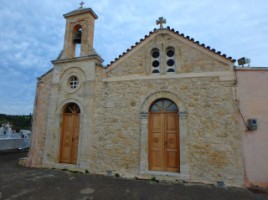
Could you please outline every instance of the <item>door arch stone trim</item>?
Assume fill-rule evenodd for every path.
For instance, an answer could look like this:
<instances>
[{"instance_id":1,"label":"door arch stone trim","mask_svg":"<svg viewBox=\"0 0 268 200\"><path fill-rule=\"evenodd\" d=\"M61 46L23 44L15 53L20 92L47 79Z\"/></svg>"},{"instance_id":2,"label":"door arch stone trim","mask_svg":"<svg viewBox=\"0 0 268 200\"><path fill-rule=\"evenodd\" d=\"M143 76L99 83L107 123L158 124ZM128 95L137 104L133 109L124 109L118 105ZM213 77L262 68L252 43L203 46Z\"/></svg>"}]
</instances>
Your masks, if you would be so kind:
<instances>
[{"instance_id":1,"label":"door arch stone trim","mask_svg":"<svg viewBox=\"0 0 268 200\"><path fill-rule=\"evenodd\" d=\"M83 107L82 104L78 99L74 98L69 98L71 99L66 99L58 103L56 110L56 116L55 124L57 124L57 134L55 134L54 139L55 140L57 145L56 144L54 148L55 162L57 164L65 164L63 163L59 163L60 159L60 151L61 141L62 127L61 125L63 121L63 112L65 108L66 105L70 103L74 103L78 105L80 109L80 123L79 136L78 147L77 154L78 152L77 159L77 163L75 164L67 164L70 165L79 165L80 163L80 154L82 142L83 134L84 133L83 128L84 109L84 105Z\"/></svg>"},{"instance_id":2,"label":"door arch stone trim","mask_svg":"<svg viewBox=\"0 0 268 200\"><path fill-rule=\"evenodd\" d=\"M59 163L77 164L78 159L77 161L79 146L80 124L80 108L77 103L70 102L72 103L67 103L62 110L62 121L61 126L60 141L59 158Z\"/></svg>"},{"instance_id":3,"label":"door arch stone trim","mask_svg":"<svg viewBox=\"0 0 268 200\"><path fill-rule=\"evenodd\" d=\"M180 112L187 112L183 102L180 100L178 96L170 92L166 91L161 91L163 92L157 92L153 93L146 98L142 104L141 109L141 113L148 113L150 107L153 102L158 99L163 98L169 99L175 103L178 107Z\"/></svg>"},{"instance_id":4,"label":"door arch stone trim","mask_svg":"<svg viewBox=\"0 0 268 200\"><path fill-rule=\"evenodd\" d=\"M71 99L66 99L60 103L59 103L57 108L56 110L56 114L61 115L63 111L63 110L68 103L74 103L78 105L80 109L80 114L83 114L84 112L84 110L81 102L78 100L74 98L69 98Z\"/></svg>"},{"instance_id":5,"label":"door arch stone trim","mask_svg":"<svg viewBox=\"0 0 268 200\"><path fill-rule=\"evenodd\" d=\"M150 94L143 102L141 107L140 118L141 122L140 143L140 174L155 174L156 172L149 171L148 154L149 149L148 144L149 122L149 109L152 103L158 99L164 98L169 99L175 103L179 109L179 116L180 120L179 120L180 146L180 173L169 173L169 175L173 174L175 176L180 177L186 179L189 175L188 155L187 132L187 116L188 118L187 111L185 105L176 94L172 93L168 91L162 91Z\"/></svg>"}]
</instances>

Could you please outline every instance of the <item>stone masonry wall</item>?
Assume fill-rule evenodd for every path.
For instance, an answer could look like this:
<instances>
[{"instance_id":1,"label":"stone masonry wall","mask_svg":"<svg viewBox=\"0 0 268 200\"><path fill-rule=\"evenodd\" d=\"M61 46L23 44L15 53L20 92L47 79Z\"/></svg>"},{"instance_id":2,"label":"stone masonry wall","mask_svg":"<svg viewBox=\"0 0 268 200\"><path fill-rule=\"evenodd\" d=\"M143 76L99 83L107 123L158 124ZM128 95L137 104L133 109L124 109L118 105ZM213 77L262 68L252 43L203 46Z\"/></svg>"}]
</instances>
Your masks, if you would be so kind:
<instances>
[{"instance_id":1,"label":"stone masonry wall","mask_svg":"<svg viewBox=\"0 0 268 200\"><path fill-rule=\"evenodd\" d=\"M36 167L41 167L43 158L46 134L47 125L48 109L50 92L52 75L52 71L48 73L39 80L37 84L36 97L34 108L32 127L31 147L28 156L28 158L23 164L27 166Z\"/></svg>"},{"instance_id":2,"label":"stone masonry wall","mask_svg":"<svg viewBox=\"0 0 268 200\"><path fill-rule=\"evenodd\" d=\"M139 175L140 143L140 110L145 98L156 92L164 91L173 93L177 95L186 106L188 113L187 124L188 154L189 173L191 181L210 182L215 183L218 181L223 181L228 185L241 185L243 178L240 137L238 129L238 115L235 102L232 98L233 81L220 81L215 77L210 78L196 78L153 80L119 81L98 83L102 85L103 95L97 107L104 106L97 116L97 120L100 124L96 130L96 146L97 152L93 171L101 173L108 171L112 171L121 175L133 177Z\"/></svg>"},{"instance_id":3,"label":"stone masonry wall","mask_svg":"<svg viewBox=\"0 0 268 200\"><path fill-rule=\"evenodd\" d=\"M95 89L96 94L95 109L96 128L94 149L97 149L91 171L98 173L114 172L123 176L132 177L140 175L141 127L141 106L149 96L155 93L167 92L178 96L188 113L187 122L187 160L190 181L215 183L222 181L228 185L242 186L243 182L243 172L241 148L241 138L239 133L237 104L233 94L234 78L221 79L219 76L227 72L232 73L232 63L224 58L198 47L174 34L164 31L156 34L137 46L113 65L108 68L103 80L99 77ZM171 46L175 48L176 56L176 73L164 73L156 75L151 74L151 60L150 53L152 48L158 48L161 55L165 54L165 49ZM161 56L161 68L165 66L165 57ZM211 76L211 72L217 72L217 76ZM190 72L198 76L187 76Z\"/></svg>"},{"instance_id":4,"label":"stone masonry wall","mask_svg":"<svg viewBox=\"0 0 268 200\"><path fill-rule=\"evenodd\" d=\"M43 159L43 165L47 167L56 167L55 164L60 168L64 164L60 163L61 135L62 114L65 106L69 103L76 103L80 108L81 113L80 114L79 143L77 162L78 168L88 168L88 167L92 161L91 156L91 147L92 139L91 139L94 122L92 115L94 111L93 101L94 97L95 73L95 63L91 62L91 58L86 59L82 58L78 58L68 62L62 61L64 62L59 61L54 65L53 72L53 77L48 112L48 124L46 133L45 150L45 155ZM80 82L76 88L72 89L69 84L69 78L72 76L76 76ZM77 168L77 166L72 166L72 168Z\"/></svg>"},{"instance_id":5,"label":"stone masonry wall","mask_svg":"<svg viewBox=\"0 0 268 200\"><path fill-rule=\"evenodd\" d=\"M100 68L91 60L78 59L77 61L59 64L53 68L53 88L51 85L52 73L47 74L38 85L37 100L33 130L32 146L27 164L31 166L41 166L43 161L43 166L88 170L91 173L105 174L109 171L120 174L120 176L129 177L143 176L140 169L141 153L141 108L145 101L155 93L169 93L177 96L187 113L185 125L187 129L186 134L187 143L185 149L180 149L181 153L187 154L187 180L191 181L215 183L222 180L226 185L241 186L243 182L243 171L241 151L241 140L239 131L238 114L236 103L233 93L234 85L232 70L232 62L199 47L193 46L191 42L185 40L174 34L162 30L162 34L156 34L136 47L107 69ZM59 163L61 109L67 102L75 102L81 107L80 139L77 164L73 165ZM151 62L150 53L152 48L159 48L162 55L168 46L174 46L176 54L176 73L165 73L165 68L160 75L151 75ZM68 92L67 78L73 74L77 75L82 84L73 94ZM164 68L165 58L161 57L161 67ZM46 150L43 148L46 139ZM171 179L177 180L176 176ZM165 176L168 180L171 177ZM50 105L48 96L51 100Z\"/></svg>"}]
</instances>

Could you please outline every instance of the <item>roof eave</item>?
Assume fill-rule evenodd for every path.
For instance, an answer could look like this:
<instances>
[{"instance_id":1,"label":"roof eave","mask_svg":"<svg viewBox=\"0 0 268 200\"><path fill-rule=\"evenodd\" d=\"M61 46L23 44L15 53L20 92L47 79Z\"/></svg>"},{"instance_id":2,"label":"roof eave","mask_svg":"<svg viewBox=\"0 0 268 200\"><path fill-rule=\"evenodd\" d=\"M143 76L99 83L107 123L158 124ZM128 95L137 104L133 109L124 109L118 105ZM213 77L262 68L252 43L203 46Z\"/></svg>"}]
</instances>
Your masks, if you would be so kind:
<instances>
[{"instance_id":1,"label":"roof eave","mask_svg":"<svg viewBox=\"0 0 268 200\"><path fill-rule=\"evenodd\" d=\"M78 9L77 9L68 13L67 13L63 15L65 18L79 14L83 13L87 13L88 12L96 19L98 19L98 17L94 11L90 8L80 8Z\"/></svg>"}]
</instances>

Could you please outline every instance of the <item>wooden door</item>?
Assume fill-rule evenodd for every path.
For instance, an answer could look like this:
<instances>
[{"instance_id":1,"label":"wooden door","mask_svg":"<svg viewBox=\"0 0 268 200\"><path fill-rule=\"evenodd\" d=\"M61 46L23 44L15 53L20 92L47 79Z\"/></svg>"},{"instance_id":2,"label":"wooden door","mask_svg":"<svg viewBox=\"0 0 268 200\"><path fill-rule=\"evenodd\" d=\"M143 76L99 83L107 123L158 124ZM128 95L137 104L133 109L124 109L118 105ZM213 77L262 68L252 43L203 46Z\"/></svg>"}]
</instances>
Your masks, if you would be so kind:
<instances>
[{"instance_id":1,"label":"wooden door","mask_svg":"<svg viewBox=\"0 0 268 200\"><path fill-rule=\"evenodd\" d=\"M156 102L161 102L155 107L151 107L149 118L149 170L158 171L179 172L180 160L179 147L178 114L177 107L173 106L173 109L168 109L164 107L172 104L163 103L171 100L162 99ZM172 101L173 105L175 105ZM160 107L163 106L164 108Z\"/></svg>"},{"instance_id":2,"label":"wooden door","mask_svg":"<svg viewBox=\"0 0 268 200\"><path fill-rule=\"evenodd\" d=\"M164 131L163 136L164 134L164 160L165 158L164 165L164 170L167 171L175 172L179 172L179 157L179 147L178 128L178 114L176 113L167 113L162 115L164 115L163 125Z\"/></svg>"},{"instance_id":3,"label":"wooden door","mask_svg":"<svg viewBox=\"0 0 268 200\"><path fill-rule=\"evenodd\" d=\"M73 104L68 104L63 114L62 129L61 137L60 158L60 162L62 163L66 163L75 164L77 161L78 144L79 138L79 131L80 117L79 115L80 111L79 107L75 104L71 103Z\"/></svg>"},{"instance_id":4,"label":"wooden door","mask_svg":"<svg viewBox=\"0 0 268 200\"><path fill-rule=\"evenodd\" d=\"M164 167L164 158L163 153L164 155L164 150L163 146L164 140L162 128L162 115L160 114L155 114L151 113L149 119L150 126L149 141L149 170L159 171L163 171Z\"/></svg>"}]
</instances>

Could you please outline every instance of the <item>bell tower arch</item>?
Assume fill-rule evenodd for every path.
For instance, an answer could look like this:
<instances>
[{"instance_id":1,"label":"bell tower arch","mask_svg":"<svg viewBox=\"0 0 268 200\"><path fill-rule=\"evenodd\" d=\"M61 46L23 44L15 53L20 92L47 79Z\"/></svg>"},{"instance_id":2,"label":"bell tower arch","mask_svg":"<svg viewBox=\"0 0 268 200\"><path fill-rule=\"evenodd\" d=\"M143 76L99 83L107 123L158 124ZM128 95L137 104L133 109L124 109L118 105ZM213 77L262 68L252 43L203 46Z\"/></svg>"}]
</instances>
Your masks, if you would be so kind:
<instances>
[{"instance_id":1,"label":"bell tower arch","mask_svg":"<svg viewBox=\"0 0 268 200\"><path fill-rule=\"evenodd\" d=\"M64 59L87 56L93 54L94 52L93 47L94 31L94 27L95 21L98 17L91 8L83 8L83 4L81 3L79 8L71 12L67 13L63 15L66 20L65 36L63 53L61 58Z\"/></svg>"}]
</instances>

